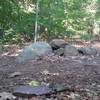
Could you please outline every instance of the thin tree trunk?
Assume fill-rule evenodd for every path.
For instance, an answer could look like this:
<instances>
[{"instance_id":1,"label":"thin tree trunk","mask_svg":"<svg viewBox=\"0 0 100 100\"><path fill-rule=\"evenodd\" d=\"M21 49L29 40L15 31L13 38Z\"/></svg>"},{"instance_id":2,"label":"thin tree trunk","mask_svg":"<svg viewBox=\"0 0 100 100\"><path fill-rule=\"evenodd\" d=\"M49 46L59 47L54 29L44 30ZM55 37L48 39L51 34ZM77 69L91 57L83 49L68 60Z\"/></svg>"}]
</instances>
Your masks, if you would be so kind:
<instances>
[{"instance_id":1,"label":"thin tree trunk","mask_svg":"<svg viewBox=\"0 0 100 100\"><path fill-rule=\"evenodd\" d=\"M36 7L36 16L35 27L35 31L34 42L36 42L37 38L38 25L38 19L39 7L39 0L37 0Z\"/></svg>"}]
</instances>

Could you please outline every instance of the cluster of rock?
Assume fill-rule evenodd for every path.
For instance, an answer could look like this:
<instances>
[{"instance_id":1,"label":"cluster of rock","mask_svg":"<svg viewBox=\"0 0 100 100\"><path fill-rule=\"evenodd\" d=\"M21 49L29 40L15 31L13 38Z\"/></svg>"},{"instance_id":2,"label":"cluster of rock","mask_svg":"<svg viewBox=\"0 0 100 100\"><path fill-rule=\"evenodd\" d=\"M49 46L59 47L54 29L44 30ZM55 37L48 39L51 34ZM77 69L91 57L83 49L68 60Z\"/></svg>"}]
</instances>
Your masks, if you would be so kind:
<instances>
[{"instance_id":1,"label":"cluster of rock","mask_svg":"<svg viewBox=\"0 0 100 100\"><path fill-rule=\"evenodd\" d=\"M60 56L64 55L65 56L69 56L67 55L72 56L76 56L80 54L87 55L96 55L97 54L97 50L94 48L87 46L89 47L82 47L78 48L68 43L65 43L67 42L62 39L55 39L51 41L50 44L52 48L54 51L54 53Z\"/></svg>"},{"instance_id":2,"label":"cluster of rock","mask_svg":"<svg viewBox=\"0 0 100 100\"><path fill-rule=\"evenodd\" d=\"M62 39L53 39L50 43L42 42L31 43L29 46L25 47L21 53L19 55L16 60L16 61L20 63L21 62L22 62L32 59L38 59L40 57L47 55L51 53L54 53L55 55L64 56L76 56L80 54L85 55L95 55L97 54L97 50L96 49L91 47L77 48L74 46L68 43Z\"/></svg>"},{"instance_id":3,"label":"cluster of rock","mask_svg":"<svg viewBox=\"0 0 100 100\"><path fill-rule=\"evenodd\" d=\"M62 55L67 56L68 55L73 56L78 55L78 51L77 48L67 43L65 43L67 42L62 39L55 39L51 41L50 44L55 54L56 54L60 56L64 56Z\"/></svg>"}]
</instances>

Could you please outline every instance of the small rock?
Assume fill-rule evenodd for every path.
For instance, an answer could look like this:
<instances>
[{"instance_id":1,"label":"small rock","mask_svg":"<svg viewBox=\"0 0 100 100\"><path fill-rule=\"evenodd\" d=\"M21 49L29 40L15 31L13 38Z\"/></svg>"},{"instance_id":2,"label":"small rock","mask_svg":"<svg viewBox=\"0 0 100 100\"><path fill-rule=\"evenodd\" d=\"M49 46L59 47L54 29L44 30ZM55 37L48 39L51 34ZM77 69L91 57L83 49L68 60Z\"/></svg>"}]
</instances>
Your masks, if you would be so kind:
<instances>
[{"instance_id":1,"label":"small rock","mask_svg":"<svg viewBox=\"0 0 100 100\"><path fill-rule=\"evenodd\" d=\"M68 88L63 85L59 84L50 84L49 87L55 92L61 92L67 90Z\"/></svg>"},{"instance_id":2,"label":"small rock","mask_svg":"<svg viewBox=\"0 0 100 100\"><path fill-rule=\"evenodd\" d=\"M56 76L59 76L59 73L51 73L47 70L42 71L44 72L40 72L44 75L49 75L54 76L52 75Z\"/></svg>"},{"instance_id":3,"label":"small rock","mask_svg":"<svg viewBox=\"0 0 100 100\"><path fill-rule=\"evenodd\" d=\"M16 77L21 75L21 72L15 72L13 73L12 73L8 76L11 78Z\"/></svg>"},{"instance_id":4,"label":"small rock","mask_svg":"<svg viewBox=\"0 0 100 100\"><path fill-rule=\"evenodd\" d=\"M17 98L14 96L10 93L6 92L2 92L1 94L0 92L0 100L15 100Z\"/></svg>"},{"instance_id":5,"label":"small rock","mask_svg":"<svg viewBox=\"0 0 100 100\"><path fill-rule=\"evenodd\" d=\"M64 48L60 48L56 50L55 49L54 53L59 56L63 56L64 54Z\"/></svg>"}]
</instances>

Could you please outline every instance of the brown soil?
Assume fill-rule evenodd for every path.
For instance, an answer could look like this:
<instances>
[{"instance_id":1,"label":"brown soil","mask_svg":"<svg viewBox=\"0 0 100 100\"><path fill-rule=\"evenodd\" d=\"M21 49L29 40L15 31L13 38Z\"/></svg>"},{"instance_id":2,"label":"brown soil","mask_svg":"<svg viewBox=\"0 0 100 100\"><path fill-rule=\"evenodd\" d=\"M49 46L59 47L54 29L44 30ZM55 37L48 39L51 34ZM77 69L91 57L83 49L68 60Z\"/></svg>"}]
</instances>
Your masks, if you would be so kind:
<instances>
[{"instance_id":1,"label":"brown soil","mask_svg":"<svg viewBox=\"0 0 100 100\"><path fill-rule=\"evenodd\" d=\"M50 55L37 60L31 60L26 62L22 64L17 64L15 61L16 56L14 55L18 52L19 48L15 46L5 49L3 48L1 53L0 56L0 92L6 91L9 92L13 92L13 90L16 86L21 85L28 84L30 81L35 80L40 81L38 82L53 83L57 83L64 84L70 89L66 92L72 93L72 92L76 93L80 95L82 99L78 99L81 100L100 100L100 57L99 55L93 56L82 56L82 55L71 57L73 56L63 57L59 57L56 55ZM10 75L14 72L21 72L21 75L14 77L11 78ZM46 71L50 73L52 74L46 74L46 73ZM98 99L93 99L94 97L98 97ZM91 95L87 94L90 93L91 93ZM65 100L67 100L66 98Z\"/></svg>"}]
</instances>

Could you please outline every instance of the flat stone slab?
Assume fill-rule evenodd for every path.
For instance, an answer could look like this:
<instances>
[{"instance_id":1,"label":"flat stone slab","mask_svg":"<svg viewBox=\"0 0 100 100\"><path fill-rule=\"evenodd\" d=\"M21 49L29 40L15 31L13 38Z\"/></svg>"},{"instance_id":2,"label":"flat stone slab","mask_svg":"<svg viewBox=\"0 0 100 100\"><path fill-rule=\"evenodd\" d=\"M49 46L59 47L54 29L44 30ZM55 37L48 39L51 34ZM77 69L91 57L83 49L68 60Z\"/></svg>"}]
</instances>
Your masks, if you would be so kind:
<instances>
[{"instance_id":1,"label":"flat stone slab","mask_svg":"<svg viewBox=\"0 0 100 100\"><path fill-rule=\"evenodd\" d=\"M26 98L34 96L38 96L48 94L49 94L53 91L48 87L44 86L38 86L34 87L30 86L20 86L16 88L13 93L15 96L22 97L26 97Z\"/></svg>"}]
</instances>

